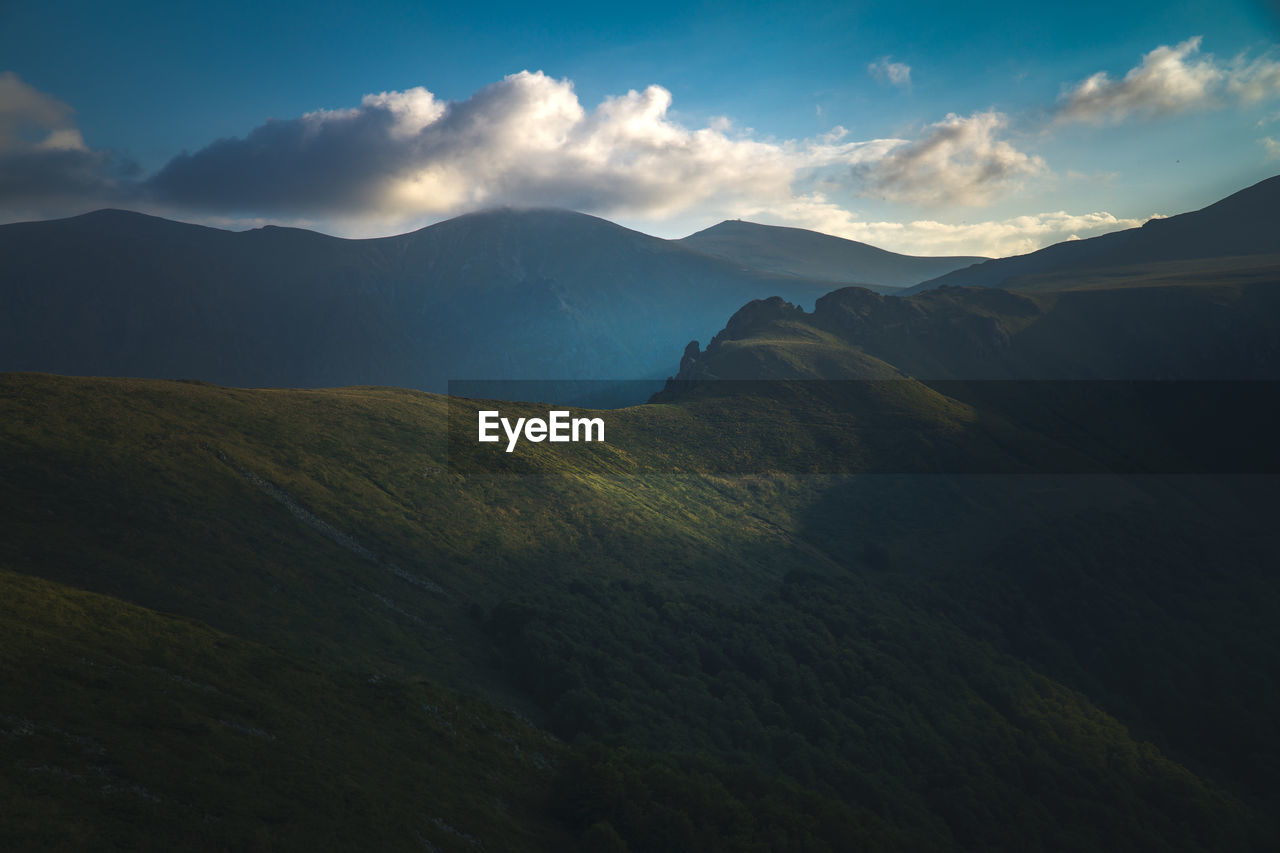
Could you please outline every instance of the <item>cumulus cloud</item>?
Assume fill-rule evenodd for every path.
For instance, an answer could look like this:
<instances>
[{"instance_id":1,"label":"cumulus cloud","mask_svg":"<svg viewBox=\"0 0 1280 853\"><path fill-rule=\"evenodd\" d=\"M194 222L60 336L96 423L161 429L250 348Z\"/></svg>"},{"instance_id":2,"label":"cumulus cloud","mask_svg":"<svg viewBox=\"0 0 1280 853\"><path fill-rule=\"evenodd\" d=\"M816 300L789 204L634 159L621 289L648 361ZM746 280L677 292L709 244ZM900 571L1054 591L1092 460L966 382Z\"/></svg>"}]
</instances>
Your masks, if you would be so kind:
<instances>
[{"instance_id":1,"label":"cumulus cloud","mask_svg":"<svg viewBox=\"0 0 1280 853\"><path fill-rule=\"evenodd\" d=\"M887 82L894 86L909 87L911 82L911 67L905 63L895 62L886 56L868 65L867 69L869 74L876 79L883 82Z\"/></svg>"},{"instance_id":2,"label":"cumulus cloud","mask_svg":"<svg viewBox=\"0 0 1280 853\"><path fill-rule=\"evenodd\" d=\"M897 146L882 159L857 165L854 170L864 183L866 192L894 201L934 204L978 205L1020 188L1022 179L1044 173L1048 170L1042 158L1021 151L998 135L1007 127L1008 119L1002 113L987 111L963 117L951 113L943 120L927 127L917 139Z\"/></svg>"},{"instance_id":3,"label":"cumulus cloud","mask_svg":"<svg viewBox=\"0 0 1280 853\"><path fill-rule=\"evenodd\" d=\"M1280 62L1263 56L1248 62L1242 56L1234 61L1227 75L1226 91L1244 103L1250 104L1273 98L1280 97Z\"/></svg>"},{"instance_id":4,"label":"cumulus cloud","mask_svg":"<svg viewBox=\"0 0 1280 853\"><path fill-rule=\"evenodd\" d=\"M1065 211L1047 212L996 220L956 224L927 220L904 222L881 221L864 222L836 205L823 205L819 199L800 200L780 210L776 220L780 223L810 228L906 254L927 255L977 255L1000 257L1029 252L1063 240L1080 239L1142 225L1145 219L1119 218L1107 212L1072 214Z\"/></svg>"},{"instance_id":5,"label":"cumulus cloud","mask_svg":"<svg viewBox=\"0 0 1280 853\"><path fill-rule=\"evenodd\" d=\"M589 112L580 104L571 82L524 70L484 88L462 102L441 102L424 88L367 96L358 107L267 122L243 138L220 140L196 152L175 157L149 181L149 188L164 202L212 211L258 215L348 215L359 211L371 216L432 217L500 204L566 207L609 215L663 218L696 206L729 210L760 200L785 200L796 193L795 184L830 178L841 170L881 158L903 140L847 141L841 128L809 141L760 141L721 118L692 130L670 117L671 94L659 85L609 98Z\"/></svg>"},{"instance_id":6,"label":"cumulus cloud","mask_svg":"<svg viewBox=\"0 0 1280 853\"><path fill-rule=\"evenodd\" d=\"M0 211L10 216L14 196L47 201L57 196L122 199L156 212L223 224L288 223L362 236L388 233L477 209L499 205L565 207L652 227L654 223L759 216L784 210L810 224L846 222L851 214L840 204L860 195L924 205L981 204L1018 189L1024 179L1047 171L1041 158L1020 151L1003 137L1008 119L996 112L949 116L911 138L853 140L842 126L807 140L766 140L720 116L697 128L673 117L671 93L657 85L606 99L590 110L580 103L571 82L524 70L485 87L463 101L444 101L423 87L368 95L350 109L322 110L262 124L243 137L218 140L194 152L177 155L144 182L122 179L112 155L87 148L72 122L70 108L9 78L2 137L7 155L39 158L41 166L7 172L9 199L0 198Z\"/></svg>"},{"instance_id":7,"label":"cumulus cloud","mask_svg":"<svg viewBox=\"0 0 1280 853\"><path fill-rule=\"evenodd\" d=\"M1268 160L1280 160L1280 141L1270 137L1264 137L1258 141L1263 145Z\"/></svg>"},{"instance_id":8,"label":"cumulus cloud","mask_svg":"<svg viewBox=\"0 0 1280 853\"><path fill-rule=\"evenodd\" d=\"M66 104L28 85L12 72L2 72L0 76L0 210L34 216L51 215L94 203L105 203L120 196L129 178L136 173L136 166L108 152L89 150L72 118L72 109Z\"/></svg>"},{"instance_id":9,"label":"cumulus cloud","mask_svg":"<svg viewBox=\"0 0 1280 853\"><path fill-rule=\"evenodd\" d=\"M1146 54L1139 65L1129 70L1121 80L1114 79L1105 72L1097 72L1068 90L1061 99L1057 113L1058 122L1114 123L1133 117L1157 117L1224 105L1231 97L1245 104L1280 96L1280 63L1264 57L1248 61L1242 56L1228 63L1220 63L1210 54L1199 56L1202 37L1197 36L1173 46L1162 45Z\"/></svg>"}]
</instances>

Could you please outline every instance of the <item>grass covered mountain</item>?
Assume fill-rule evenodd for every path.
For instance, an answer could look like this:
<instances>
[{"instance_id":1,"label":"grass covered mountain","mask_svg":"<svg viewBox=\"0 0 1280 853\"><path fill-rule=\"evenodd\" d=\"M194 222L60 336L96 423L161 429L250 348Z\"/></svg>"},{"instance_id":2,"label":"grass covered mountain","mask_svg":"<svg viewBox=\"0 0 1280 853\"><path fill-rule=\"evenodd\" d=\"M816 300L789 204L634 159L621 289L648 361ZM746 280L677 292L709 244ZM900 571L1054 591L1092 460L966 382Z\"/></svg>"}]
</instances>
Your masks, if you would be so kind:
<instances>
[{"instance_id":1,"label":"grass covered mountain","mask_svg":"<svg viewBox=\"0 0 1280 853\"><path fill-rule=\"evenodd\" d=\"M14 374L0 378L0 631L0 782L7 794L0 839L6 847L282 849L372 845L384 849L520 849L1265 850L1276 840L1275 648L1274 491L1268 478L843 475L787 473L788 431L743 399L673 401L608 412L611 441L583 453L547 444L522 446L523 473L486 473L451 454L449 410L487 405L404 390L246 391L199 384ZM978 410L909 380L893 400L894 436L876 419L845 424L871 448L909 458ZM708 460L737 448L783 462L773 474L733 475L708 469ZM534 415L534 405L501 403L504 413Z\"/></svg>"},{"instance_id":2,"label":"grass covered mountain","mask_svg":"<svg viewBox=\"0 0 1280 853\"><path fill-rule=\"evenodd\" d=\"M1277 473L1271 437L1280 393L1280 279L1254 270L1220 279L1204 268L1169 268L1134 278L1114 270L1099 270L1073 290L1039 291L944 287L907 297L885 296L857 287L827 293L809 313L778 298L748 303L704 349L689 345L678 373L653 400L696 402L748 396L760 410L798 410L786 432L818 448L817 470L939 471L1092 473L1101 471ZM908 448L901 437L919 433L920 419L879 420L886 438L847 440L843 431L870 426L881 413L916 413L924 404L952 414L948 428L934 428L927 446Z\"/></svg>"},{"instance_id":3,"label":"grass covered mountain","mask_svg":"<svg viewBox=\"0 0 1280 853\"><path fill-rule=\"evenodd\" d=\"M1266 264L1274 274L1280 267L1280 175L1255 184L1200 210L1146 222L1143 226L1085 239L1062 242L1028 254L992 260L934 278L909 289L908 293L944 286L976 286L1018 289L1044 274L1087 278L1094 270L1121 269L1129 278L1141 275L1142 265L1196 262L1215 260L1229 268L1239 266L1244 258Z\"/></svg>"},{"instance_id":4,"label":"grass covered mountain","mask_svg":"<svg viewBox=\"0 0 1280 853\"><path fill-rule=\"evenodd\" d=\"M71 219L0 226L0 369L84 374L203 379L229 385L303 387L378 384L443 391L448 379L663 378L671 373L684 341L710 336L742 302L779 293L807 305L830 285L748 269L582 214L552 210L499 210L465 216L401 236L351 241L296 229L270 227L237 233L107 209Z\"/></svg>"},{"instance_id":5,"label":"grass covered mountain","mask_svg":"<svg viewBox=\"0 0 1280 853\"><path fill-rule=\"evenodd\" d=\"M1136 276L1129 268L1097 270L1079 280L1063 272L1047 278L1048 284L1074 282L1074 289L1009 291L995 288L939 287L904 298L877 294L862 288L841 288L818 299L811 313L778 298L753 302L741 308L703 350L687 348L678 380L780 378L877 379L903 375L932 380L1259 380L1280 378L1280 339L1275 328L1280 312L1280 268L1246 266L1225 275L1218 264L1201 267L1168 264Z\"/></svg>"},{"instance_id":6,"label":"grass covered mountain","mask_svg":"<svg viewBox=\"0 0 1280 853\"><path fill-rule=\"evenodd\" d=\"M240 386L315 387L370 383L442 391L449 379L661 379L675 371L674 353L689 339L705 340L744 302L774 296L806 306L837 283L857 282L879 289L907 286L951 269L921 286L980 284L1054 291L1076 286L1059 278L1101 271L1135 280L1174 272L1167 264L1192 262L1207 279L1272 277L1280 267L1274 178L1197 212L1090 240L1066 242L1026 256L968 265L980 258L914 258L799 229L726 222L676 242L652 238L589 216L554 210L500 210L460 217L412 233L374 240L343 240L305 231L270 227L235 233L119 211L101 211L71 219L0 226L0 369L82 374L193 378Z\"/></svg>"},{"instance_id":7,"label":"grass covered mountain","mask_svg":"<svg viewBox=\"0 0 1280 853\"><path fill-rule=\"evenodd\" d=\"M981 257L922 257L903 255L858 242L802 229L766 225L731 219L677 241L682 246L730 261L744 268L762 270L799 278L828 281L834 284L857 285L881 292L892 292L988 259Z\"/></svg>"},{"instance_id":8,"label":"grass covered mountain","mask_svg":"<svg viewBox=\"0 0 1280 853\"><path fill-rule=\"evenodd\" d=\"M1275 414L1280 286L1264 266L1213 261L1043 273L1027 291L944 287L904 299L843 287L803 311L780 297L747 302L705 348L687 347L677 378L649 404L604 412L608 441L591 445L524 443L512 454L474 441L477 410L545 417L546 407L369 386L324 390L247 390L190 382L0 373L0 849L872 850L1267 851L1280 846L1279 619ZM317 282L342 270L343 251L368 252L369 268L424 269L446 249L479 265L478 280L530 281L530 269L595 270L602 259L566 260L547 217L499 214L443 223L407 242L338 241L295 230L232 234L146 219L181 259L212 234L221 242L208 263L252 265L251 241L310 241ZM700 256L658 240L634 267ZM240 302L167 287L168 300L207 299L190 316ZM607 223L596 245L637 246ZM142 289L128 315L146 319L153 291ZM77 226L109 233L119 216ZM130 280L168 280L142 266Z\"/></svg>"}]
</instances>

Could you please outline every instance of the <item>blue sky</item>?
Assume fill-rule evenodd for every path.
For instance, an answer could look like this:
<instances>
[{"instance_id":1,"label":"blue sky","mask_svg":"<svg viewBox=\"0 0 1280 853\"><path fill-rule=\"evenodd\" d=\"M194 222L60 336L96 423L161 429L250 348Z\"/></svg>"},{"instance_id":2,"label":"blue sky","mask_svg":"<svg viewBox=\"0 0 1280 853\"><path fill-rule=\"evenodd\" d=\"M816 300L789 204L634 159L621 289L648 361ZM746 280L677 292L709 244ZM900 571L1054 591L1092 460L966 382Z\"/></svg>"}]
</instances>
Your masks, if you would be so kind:
<instances>
[{"instance_id":1,"label":"blue sky","mask_svg":"<svg viewBox=\"0 0 1280 853\"><path fill-rule=\"evenodd\" d=\"M236 228L277 221L356 237L395 233L480 207L508 204L575 207L662 236L679 236L731 216L815 228L905 252L1005 254L1193 209L1280 171L1280 16L1275 3L1076 3L1048 10L1023 3L649 3L637 6L371 3L68 3L6 0L0 14L0 220L56 217L110 204Z\"/></svg>"}]
</instances>

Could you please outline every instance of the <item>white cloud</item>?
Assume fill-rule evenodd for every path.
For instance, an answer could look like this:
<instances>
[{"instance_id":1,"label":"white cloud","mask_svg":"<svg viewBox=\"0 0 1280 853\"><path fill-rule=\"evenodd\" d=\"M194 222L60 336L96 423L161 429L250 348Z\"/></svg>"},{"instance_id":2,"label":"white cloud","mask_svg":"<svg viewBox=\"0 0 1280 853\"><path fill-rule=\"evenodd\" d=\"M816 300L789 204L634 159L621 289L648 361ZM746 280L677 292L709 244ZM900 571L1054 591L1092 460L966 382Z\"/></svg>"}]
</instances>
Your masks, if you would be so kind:
<instances>
[{"instance_id":1,"label":"white cloud","mask_svg":"<svg viewBox=\"0 0 1280 853\"><path fill-rule=\"evenodd\" d=\"M242 139L221 140L197 152L172 159L149 183L164 202L230 215L418 221L496 205L559 206L610 216L660 220L697 211L709 216L788 202L820 186L839 185L851 193L873 179L876 192L904 194L918 162L952 196L994 196L1003 175L1020 169L1017 152L991 138L997 122L978 118L983 129L946 147L945 157L893 158L892 174L873 168L909 142L899 139L851 141L841 126L810 140L762 140L719 116L700 128L690 128L671 117L672 94L658 85L608 98L588 112L580 103L571 83L526 70L484 88L465 101L443 103L424 89L367 96L358 108L309 113L297 119L267 122ZM919 201L932 200L921 185L910 194ZM985 185L982 194L964 190L973 181ZM925 130L931 138L947 132L936 126Z\"/></svg>"},{"instance_id":2,"label":"white cloud","mask_svg":"<svg viewBox=\"0 0 1280 853\"><path fill-rule=\"evenodd\" d=\"M794 202L764 217L776 223L808 228L867 243L899 253L921 255L976 255L998 257L1027 253L1064 240L1085 238L1142 225L1145 219L1119 218L1107 212L1073 214L1063 211L1047 212L1004 219L955 224L933 220L864 222L846 210L819 197L811 196Z\"/></svg>"},{"instance_id":3,"label":"white cloud","mask_svg":"<svg viewBox=\"0 0 1280 853\"><path fill-rule=\"evenodd\" d=\"M1280 62L1262 56L1248 63L1241 57L1234 61L1227 77L1227 92L1247 104L1255 103L1280 96Z\"/></svg>"},{"instance_id":4,"label":"white cloud","mask_svg":"<svg viewBox=\"0 0 1280 853\"><path fill-rule=\"evenodd\" d=\"M895 86L909 87L911 83L911 67L904 63L894 62L887 56L867 65L868 73L874 78L883 82L887 82Z\"/></svg>"},{"instance_id":5,"label":"white cloud","mask_svg":"<svg viewBox=\"0 0 1280 853\"><path fill-rule=\"evenodd\" d=\"M1117 122L1134 117L1161 117L1198 109L1222 106L1231 98L1248 105L1280 95L1280 64L1263 56L1249 62L1242 56L1225 65L1209 54L1199 56L1202 37L1197 36L1173 46L1162 45L1144 55L1140 64L1128 71L1122 79L1116 80L1103 71L1093 74L1066 92L1060 101L1056 117L1059 122L1077 121L1098 124Z\"/></svg>"},{"instance_id":6,"label":"white cloud","mask_svg":"<svg viewBox=\"0 0 1280 853\"><path fill-rule=\"evenodd\" d=\"M1048 170L1042 158L1022 152L998 135L1007 127L1007 117L1000 113L989 111L962 117L951 113L943 120L927 127L919 138L896 147L884 158L858 166L857 171L865 184L864 194L881 196L889 200L929 204L980 205L1020 188L1022 179L1044 173Z\"/></svg>"},{"instance_id":7,"label":"white cloud","mask_svg":"<svg viewBox=\"0 0 1280 853\"><path fill-rule=\"evenodd\" d=\"M1017 149L1004 136L1008 119L996 111L947 117L910 138L855 140L840 126L807 140L766 140L720 116L693 127L672 116L672 94L657 85L606 99L590 110L581 105L571 82L528 71L508 76L461 101L444 102L424 88L369 94L351 109L316 111L291 119L267 121L242 139L222 139L194 153L179 155L141 185L104 179L100 153L86 150L65 106L9 79L10 99L43 122L43 132L26 136L24 155L38 150L50 173L46 182L29 188L31 198L81 187L85 199L107 196L166 215L231 225L270 222L315 226L341 234L364 236L391 233L476 209L501 205L567 207L670 233L676 223L702 223L733 217L780 220L915 253L1007 253L1066 232L1060 215L1043 214L1024 221L952 226L926 220L901 225L860 222L846 203L859 195L923 205L978 205L1018 190L1025 180L1047 172L1043 159ZM4 194L4 174L0 172L0 216L17 209ZM1100 220L1079 219L1076 229L1097 230Z\"/></svg>"},{"instance_id":8,"label":"white cloud","mask_svg":"<svg viewBox=\"0 0 1280 853\"><path fill-rule=\"evenodd\" d=\"M970 223L863 221L842 201L857 193L920 204L978 204L1017 190L1023 181L1048 171L1042 159L1017 149L1003 137L1008 118L996 111L946 117L909 139L850 140L848 130L838 126L809 140L765 140L719 116L703 127L690 127L671 116L672 95L658 85L606 99L590 111L581 105L569 81L523 71L482 89L465 101L443 102L423 88L367 95L352 109L315 112L258 126L244 139L220 140L193 154L179 156L144 185L150 195L106 173L110 155L87 148L65 105L9 75L0 75L0 210L8 219L24 199L35 214L57 202L72 205L105 198L173 216L232 226L285 223L362 236L390 233L417 224L493 205L562 206L630 221L643 229L677 221L699 223L737 217L810 228L908 253L1006 255L1139 224L1104 213L1078 215L1058 212Z\"/></svg>"},{"instance_id":9,"label":"white cloud","mask_svg":"<svg viewBox=\"0 0 1280 853\"><path fill-rule=\"evenodd\" d=\"M1263 145L1268 160L1280 160L1280 141L1270 137L1264 137L1258 141Z\"/></svg>"}]
</instances>

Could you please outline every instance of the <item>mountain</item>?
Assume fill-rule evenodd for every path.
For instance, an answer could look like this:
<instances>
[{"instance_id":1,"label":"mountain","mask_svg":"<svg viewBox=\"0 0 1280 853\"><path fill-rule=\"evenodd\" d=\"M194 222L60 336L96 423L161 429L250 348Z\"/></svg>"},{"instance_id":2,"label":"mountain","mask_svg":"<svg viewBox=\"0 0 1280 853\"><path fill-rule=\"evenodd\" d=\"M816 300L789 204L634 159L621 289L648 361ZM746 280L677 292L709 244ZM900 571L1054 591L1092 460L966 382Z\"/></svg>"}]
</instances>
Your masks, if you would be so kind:
<instances>
[{"instance_id":1,"label":"mountain","mask_svg":"<svg viewBox=\"0 0 1280 853\"><path fill-rule=\"evenodd\" d=\"M1200 210L1166 218L1150 220L1142 226L1086 239L1059 243L1025 255L997 259L935 277L912 288L908 293L944 286L977 286L1019 289L1033 277L1048 274L1086 276L1094 269L1132 267L1145 264L1239 258L1243 256L1280 255L1280 175L1255 184ZM1271 267L1280 267L1280 256L1268 261Z\"/></svg>"},{"instance_id":2,"label":"mountain","mask_svg":"<svg viewBox=\"0 0 1280 853\"><path fill-rule=\"evenodd\" d=\"M400 389L244 390L191 382L0 374L0 790L11 807L0 827L3 848L138 847L565 850L848 849L886 850L1273 850L1280 836L1280 755L1274 686L1280 454L1273 433L1280 288L1263 276L1207 281L1201 268L1183 280L1031 293L948 287L903 298L843 287L804 310L778 297L746 303L705 348L687 346L678 376L653 403L605 412L606 443L524 443L512 453L474 441L477 411L496 408L512 420L546 415L536 404L464 399Z\"/></svg>"},{"instance_id":3,"label":"mountain","mask_svg":"<svg viewBox=\"0 0 1280 853\"><path fill-rule=\"evenodd\" d=\"M1280 287L1268 267L1223 273L1217 264L1132 278L1128 271L1097 268L1083 287L1059 291L1011 291L995 288L940 287L905 297L880 295L861 288L843 288L821 297L809 313L778 298L750 303L738 311L704 349L687 347L677 380L785 378L868 379L908 376L929 380L1199 380L1280 379L1280 341L1275 334L1280 311Z\"/></svg>"},{"instance_id":4,"label":"mountain","mask_svg":"<svg viewBox=\"0 0 1280 853\"><path fill-rule=\"evenodd\" d=\"M512 421L547 416L547 406L365 386L321 390L228 388L195 381L0 373L0 849L473 850L1266 851L1280 848L1280 700L1274 676L1280 642L1275 417L1280 361L1280 287L1263 266L1212 262L1098 267L1068 282L1047 272L1032 290L943 287L903 298L846 286L803 308L780 296L738 302L706 347L686 345L677 376L648 404L598 412L608 440L587 444L525 441L512 451L475 441L478 412L496 409ZM323 360L360 354L351 328L401 334L427 315L449 347L490 334L505 297L542 331L621 323L607 306L560 327L530 281L578 281L614 262L610 306L654 285L631 271L718 270L726 292L746 274L720 261L573 214L492 212L384 241L343 241L285 228L235 234L117 213L44 224L86 233L28 253L10 267L29 284L43 268L142 285L79 292L74 327L98 341L97 357L218 350L219 338L182 338L150 327L175 311L185 331L225 330L249 357L272 356L271 345ZM67 312L71 288L21 286L4 297L40 330L43 297ZM402 319L430 280L473 315L450 314L442 302ZM295 339L270 339L283 321L254 313L266 303L285 312L301 291ZM99 315L132 332L112 339L94 324ZM566 307L585 291L546 286ZM168 286L196 267L203 287ZM339 335L326 353L313 330ZM49 246L98 247L67 257Z\"/></svg>"},{"instance_id":5,"label":"mountain","mask_svg":"<svg viewBox=\"0 0 1280 853\"><path fill-rule=\"evenodd\" d=\"M966 849L1268 850L1277 839L1273 668L1277 493L1266 478L725 475L703 460L740 453L780 461L789 439L750 406L673 401L607 412L611 441L588 452L578 445L524 445L525 474L483 475L450 452L447 418L480 404L399 389L241 390L189 382L0 375L0 788L8 805L0 839L7 849L91 846L296 850L327 846L457 850ZM914 456L972 419L973 408L932 395L860 431L875 452ZM531 416L537 406L500 403L505 415Z\"/></svg>"},{"instance_id":6,"label":"mountain","mask_svg":"<svg viewBox=\"0 0 1280 853\"><path fill-rule=\"evenodd\" d=\"M1210 281L1208 271L1199 268L1173 283L1116 277L1121 284L1108 288L1097 282L1073 291L1020 292L1001 289L944 287L907 297L885 296L860 288L843 288L820 298L811 313L776 297L741 307L703 351L693 343L686 348L679 371L651 401L713 406L726 399L778 422L774 444L816 471L1047 473L1145 472L1276 473L1280 468L1271 434L1280 387L1280 284L1274 278L1242 276ZM917 445L921 429L933 438Z\"/></svg>"},{"instance_id":7,"label":"mountain","mask_svg":"<svg viewBox=\"0 0 1280 853\"><path fill-rule=\"evenodd\" d=\"M750 270L585 215L555 210L499 210L459 217L409 234L372 240L345 240L297 229L271 227L235 233L109 209L71 219L0 226L0 369L81 374L192 378L232 385L306 387L369 383L443 391L448 379L662 378L675 370L673 355L689 338L708 337L745 300L779 294L808 303L830 285Z\"/></svg>"},{"instance_id":8,"label":"mountain","mask_svg":"<svg viewBox=\"0 0 1280 853\"><path fill-rule=\"evenodd\" d=\"M710 255L728 260L743 268L761 270L800 278L822 280L845 285L858 285L882 292L891 292L988 259L980 257L919 257L897 254L862 243L801 229L757 224L740 220L729 220L676 241L680 245Z\"/></svg>"}]
</instances>

